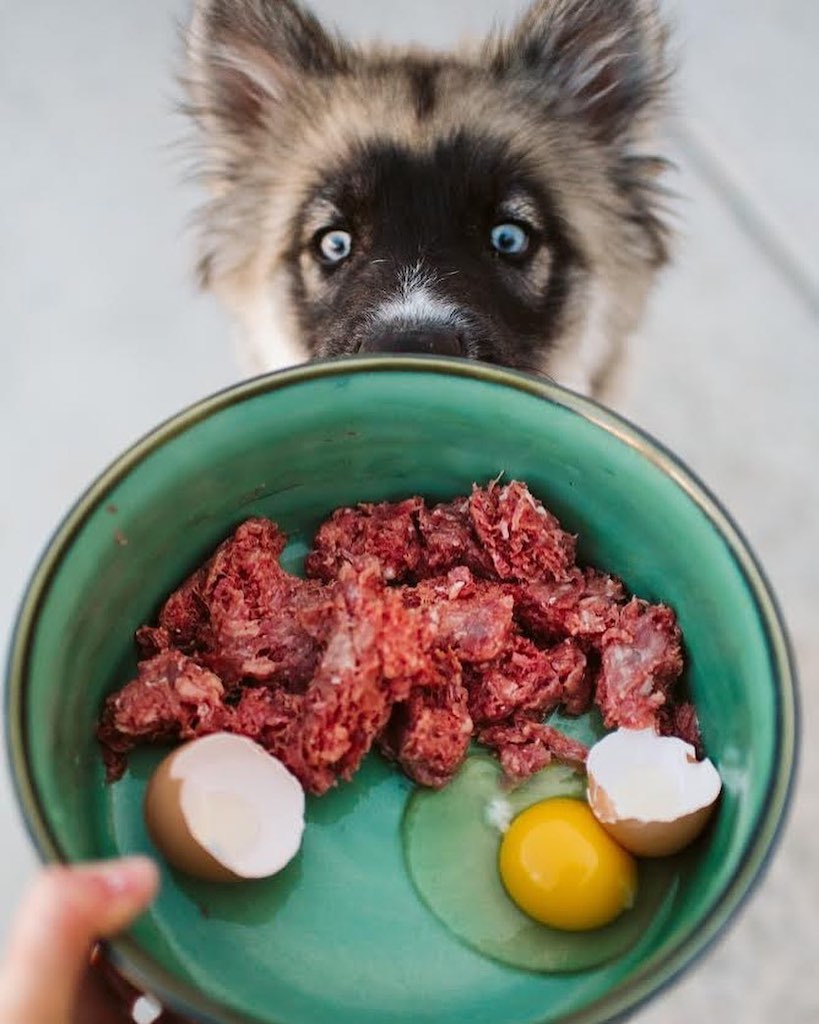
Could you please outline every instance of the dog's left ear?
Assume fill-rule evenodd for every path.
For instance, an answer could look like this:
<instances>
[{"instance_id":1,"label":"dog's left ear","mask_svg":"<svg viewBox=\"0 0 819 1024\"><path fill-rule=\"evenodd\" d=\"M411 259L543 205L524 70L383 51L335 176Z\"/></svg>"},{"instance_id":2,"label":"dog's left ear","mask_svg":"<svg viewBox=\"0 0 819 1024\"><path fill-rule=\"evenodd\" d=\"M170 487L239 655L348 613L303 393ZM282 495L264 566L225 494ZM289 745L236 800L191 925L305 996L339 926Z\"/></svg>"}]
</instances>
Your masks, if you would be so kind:
<instances>
[{"instance_id":1,"label":"dog's left ear","mask_svg":"<svg viewBox=\"0 0 819 1024\"><path fill-rule=\"evenodd\" d=\"M491 43L488 56L495 72L503 76L513 75L530 84L534 95L558 111L581 119L596 140L605 143L628 143L651 116L661 100L668 73L665 55L666 34L655 0L539 0L527 11L510 35L498 43Z\"/></svg>"}]
</instances>

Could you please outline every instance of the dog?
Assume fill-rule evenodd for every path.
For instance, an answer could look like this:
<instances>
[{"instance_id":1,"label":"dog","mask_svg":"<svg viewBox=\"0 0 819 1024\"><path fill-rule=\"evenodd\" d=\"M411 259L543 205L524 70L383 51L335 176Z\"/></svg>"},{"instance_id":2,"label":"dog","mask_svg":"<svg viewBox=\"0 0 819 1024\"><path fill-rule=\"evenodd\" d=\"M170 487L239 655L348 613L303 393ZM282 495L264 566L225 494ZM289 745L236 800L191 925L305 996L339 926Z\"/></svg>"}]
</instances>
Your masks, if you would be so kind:
<instances>
[{"instance_id":1,"label":"dog","mask_svg":"<svg viewBox=\"0 0 819 1024\"><path fill-rule=\"evenodd\" d=\"M667 163L650 148L667 91L667 34L654 0L536 0L514 27L461 54L351 46L294 0L197 0L187 35L187 108L197 127L199 167L210 195L201 213L200 280L236 314L247 370L258 373L313 359L360 353L419 352L476 359L546 375L574 390L603 399L615 387L628 339L641 317L652 282L669 251L662 178Z\"/></svg>"}]
</instances>

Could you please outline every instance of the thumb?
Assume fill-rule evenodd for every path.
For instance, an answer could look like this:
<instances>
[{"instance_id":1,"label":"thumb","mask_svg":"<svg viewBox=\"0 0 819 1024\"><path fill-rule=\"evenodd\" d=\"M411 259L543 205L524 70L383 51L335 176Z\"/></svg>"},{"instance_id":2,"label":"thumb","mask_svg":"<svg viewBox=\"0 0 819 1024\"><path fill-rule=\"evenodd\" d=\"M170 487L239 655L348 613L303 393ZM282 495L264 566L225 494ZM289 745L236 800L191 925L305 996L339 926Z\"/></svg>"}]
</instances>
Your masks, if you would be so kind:
<instances>
[{"instance_id":1,"label":"thumb","mask_svg":"<svg viewBox=\"0 0 819 1024\"><path fill-rule=\"evenodd\" d=\"M97 938L108 937L121 930L148 905L158 888L158 874L155 866L145 858L130 858L122 860L71 867L52 867L43 871L25 897L13 925L8 950L0 972L0 1019L6 1024L69 1024L82 977L87 969L90 947Z\"/></svg>"}]
</instances>

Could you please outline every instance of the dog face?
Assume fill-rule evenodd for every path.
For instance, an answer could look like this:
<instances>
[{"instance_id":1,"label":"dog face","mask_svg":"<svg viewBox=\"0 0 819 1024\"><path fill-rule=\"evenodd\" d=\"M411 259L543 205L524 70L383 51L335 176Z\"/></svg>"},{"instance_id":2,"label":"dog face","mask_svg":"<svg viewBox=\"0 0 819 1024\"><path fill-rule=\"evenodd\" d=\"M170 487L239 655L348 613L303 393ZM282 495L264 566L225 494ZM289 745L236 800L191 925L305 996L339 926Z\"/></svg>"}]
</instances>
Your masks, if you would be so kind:
<instances>
[{"instance_id":1,"label":"dog face","mask_svg":"<svg viewBox=\"0 0 819 1024\"><path fill-rule=\"evenodd\" d=\"M461 355L517 366L536 365L539 354L559 329L571 277L580 260L535 172L501 140L487 133L454 133L419 151L387 142L370 142L351 153L348 162L326 175L295 217L289 272L301 334L312 354L333 355L356 351L427 351Z\"/></svg>"},{"instance_id":2,"label":"dog face","mask_svg":"<svg viewBox=\"0 0 819 1024\"><path fill-rule=\"evenodd\" d=\"M200 128L202 169L213 197L203 212L201 276L236 311L258 370L314 357L376 351L417 351L460 355L542 372L582 391L600 393L641 310L654 272L665 258L665 237L657 209L659 160L643 150L661 95L664 78L663 35L652 0L540 0L507 36L490 40L475 54L445 55L356 49L327 33L312 16L290 0L200 0L189 34L191 108Z\"/></svg>"}]
</instances>

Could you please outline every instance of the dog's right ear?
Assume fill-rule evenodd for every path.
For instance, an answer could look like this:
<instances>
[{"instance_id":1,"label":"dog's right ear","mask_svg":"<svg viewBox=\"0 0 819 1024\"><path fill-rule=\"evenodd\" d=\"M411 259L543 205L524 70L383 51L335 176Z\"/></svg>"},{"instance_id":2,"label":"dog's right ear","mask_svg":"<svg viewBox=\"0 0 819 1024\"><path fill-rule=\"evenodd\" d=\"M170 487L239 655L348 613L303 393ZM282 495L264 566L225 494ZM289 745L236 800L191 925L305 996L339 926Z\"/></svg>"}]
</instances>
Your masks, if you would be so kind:
<instances>
[{"instance_id":1,"label":"dog's right ear","mask_svg":"<svg viewBox=\"0 0 819 1024\"><path fill-rule=\"evenodd\" d=\"M344 48L325 31L316 18L292 0L196 0L187 38L188 69L186 78L192 113L210 136L227 136L234 144L249 134L294 93L302 76L312 73L324 74L341 69L345 63Z\"/></svg>"}]
</instances>

